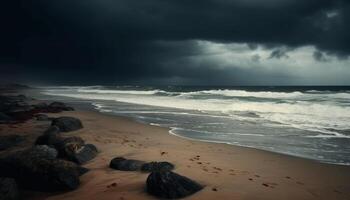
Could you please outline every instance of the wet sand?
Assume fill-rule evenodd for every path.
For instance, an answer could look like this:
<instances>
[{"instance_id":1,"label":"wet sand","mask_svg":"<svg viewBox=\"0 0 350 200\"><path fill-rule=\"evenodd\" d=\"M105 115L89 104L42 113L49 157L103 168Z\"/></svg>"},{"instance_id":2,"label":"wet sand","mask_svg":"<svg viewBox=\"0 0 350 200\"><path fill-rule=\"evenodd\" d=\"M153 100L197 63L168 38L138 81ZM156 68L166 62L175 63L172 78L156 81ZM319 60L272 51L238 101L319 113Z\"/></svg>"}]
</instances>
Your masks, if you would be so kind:
<instances>
[{"instance_id":1,"label":"wet sand","mask_svg":"<svg viewBox=\"0 0 350 200\"><path fill-rule=\"evenodd\" d=\"M327 164L322 164L318 162L254 149L222 144L209 143L189 140L168 134L168 129L159 127L142 124L126 118L111 116L87 110L79 110L77 111L49 115L52 116L73 116L81 119L84 125L84 129L64 134L80 136L88 143L96 144L100 152L96 158L84 165L84 166L92 170L81 177L81 185L77 190L59 194L25 193L31 199L69 200L84 199L156 199L145 192L145 184L148 174L139 172L126 172L113 170L108 167L110 160L115 157L120 156L127 158L148 161L165 161L172 162L176 167L174 171L195 180L206 187L203 190L185 199L215 199L274 200L293 199L304 200L308 199L327 200L350 199L350 167ZM30 145L51 123L31 120L23 124L7 125L0 125L0 133L27 135L29 139L25 144Z\"/></svg>"}]
</instances>

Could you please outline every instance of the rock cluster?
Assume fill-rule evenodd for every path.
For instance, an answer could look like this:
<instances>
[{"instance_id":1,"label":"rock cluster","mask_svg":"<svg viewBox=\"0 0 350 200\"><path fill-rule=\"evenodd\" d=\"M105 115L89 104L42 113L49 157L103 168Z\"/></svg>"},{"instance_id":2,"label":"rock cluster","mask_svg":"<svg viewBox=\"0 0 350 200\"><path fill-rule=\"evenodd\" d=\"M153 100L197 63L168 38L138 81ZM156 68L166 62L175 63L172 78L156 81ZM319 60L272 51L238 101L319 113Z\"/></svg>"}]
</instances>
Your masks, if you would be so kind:
<instances>
[{"instance_id":1,"label":"rock cluster","mask_svg":"<svg viewBox=\"0 0 350 200\"><path fill-rule=\"evenodd\" d=\"M89 170L80 166L96 157L98 152L97 148L92 144L86 144L82 137L70 136L68 132L75 131L83 128L83 124L79 119L72 117L65 117L51 118L42 113L53 113L65 111L73 111L74 109L60 102L54 102L50 104L40 103L33 105L29 103L30 99L23 95L15 96L0 96L0 123L16 123L25 121L34 118L40 121L52 121L50 126L42 135L38 137L33 147L18 151L10 151L13 153L0 157L0 199L16 200L20 198L20 193L18 188L22 188L40 191L55 191L74 190L80 185L80 176ZM110 161L110 167L117 170L126 171L140 171L150 173L146 181L146 187L148 193L159 198L166 198L168 199L181 198L191 195L201 190L203 186L188 178L172 172L175 167L172 163L166 162L148 162L120 157L116 157ZM0 151L6 150L19 144L25 139L21 136L17 135L10 135L6 136L0 136Z\"/></svg>"},{"instance_id":2,"label":"rock cluster","mask_svg":"<svg viewBox=\"0 0 350 200\"><path fill-rule=\"evenodd\" d=\"M31 148L21 151L19 151L0 159L0 177L7 177L14 178L19 185L19 186L24 188L42 191L55 191L76 189L79 185L79 176L88 171L75 163L59 159L57 159L57 151L54 149L47 146L35 146Z\"/></svg>"},{"instance_id":3,"label":"rock cluster","mask_svg":"<svg viewBox=\"0 0 350 200\"><path fill-rule=\"evenodd\" d=\"M31 105L30 103L31 99L23 95L11 96L0 96L0 123L5 123L9 124L23 122L29 119L35 118L39 121L52 121L50 127L40 136L37 139L34 146L26 149L6 151L0 158L0 199L19 199L20 196L17 188L22 188L40 191L59 191L76 189L80 183L79 177L89 170L79 165L96 157L98 150L93 144L86 144L82 138L73 136L66 136L61 132L68 132L77 130L83 128L82 122L78 118L68 117L51 118L42 113L54 113L64 111L71 111L75 109L60 102L54 102L50 104L42 103ZM26 139L23 136L15 135L0 136L0 151L4 151L19 144Z\"/></svg>"},{"instance_id":4,"label":"rock cluster","mask_svg":"<svg viewBox=\"0 0 350 200\"><path fill-rule=\"evenodd\" d=\"M40 103L32 105L30 103L32 99L27 97L23 95L13 95L9 96L0 96L0 123L15 123L22 122L35 117L39 120L50 120L43 115L38 115L38 113L56 113L64 111L72 111L75 109L68 106L61 102L53 102L49 104L44 103Z\"/></svg>"},{"instance_id":5,"label":"rock cluster","mask_svg":"<svg viewBox=\"0 0 350 200\"><path fill-rule=\"evenodd\" d=\"M124 171L136 171L151 172L146 181L147 192L152 195L161 198L173 199L178 198L182 198L193 194L201 190L204 187L192 180L188 178L175 173L171 171L175 167L172 163L166 162L146 162L138 160L128 159L121 157L117 157L112 159L109 166L114 169Z\"/></svg>"},{"instance_id":6,"label":"rock cluster","mask_svg":"<svg viewBox=\"0 0 350 200\"><path fill-rule=\"evenodd\" d=\"M82 128L82 124L79 119L70 117L59 117L57 121L53 121L51 126L44 132L44 134L38 137L35 143L37 145L47 145L56 149L58 153L58 157L64 159L74 162L78 164L83 164L92 159L96 157L98 152L97 148L92 144L85 144L85 142L82 138L75 136L63 136L61 133L62 130L67 131L72 130L76 130ZM64 121L61 123L59 122Z\"/></svg>"}]
</instances>

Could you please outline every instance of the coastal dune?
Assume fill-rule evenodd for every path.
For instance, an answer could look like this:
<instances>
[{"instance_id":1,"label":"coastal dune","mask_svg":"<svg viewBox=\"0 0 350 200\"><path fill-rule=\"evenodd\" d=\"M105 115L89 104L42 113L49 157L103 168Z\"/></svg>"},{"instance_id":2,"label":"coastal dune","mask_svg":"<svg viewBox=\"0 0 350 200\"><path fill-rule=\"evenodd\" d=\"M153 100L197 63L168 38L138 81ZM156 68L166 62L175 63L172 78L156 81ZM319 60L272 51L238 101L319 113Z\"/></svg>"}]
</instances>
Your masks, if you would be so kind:
<instances>
[{"instance_id":1,"label":"coastal dune","mask_svg":"<svg viewBox=\"0 0 350 200\"><path fill-rule=\"evenodd\" d=\"M252 199L256 200L291 199L305 200L310 199L350 199L350 168L346 166L323 164L318 162L255 149L222 144L209 143L184 139L169 134L168 129L139 123L127 118L118 117L85 110L79 110L71 112L65 112L57 114L50 114L51 117L68 116L79 118L84 123L84 128L77 131L70 132L69 135L81 137L89 143L95 144L100 151L97 157L83 166L91 170L81 177L81 186L74 191L52 194L27 192L24 194L32 199L48 199L52 200L67 199L156 199L146 193L146 180L149 173L117 171L109 168L109 161L115 157L120 156L130 159L135 159L147 161L167 161L175 164L175 172L192 179L203 185L204 189L185 199ZM8 132L35 137L48 127L50 123L30 120L25 123L7 127L1 126L2 132Z\"/></svg>"}]
</instances>

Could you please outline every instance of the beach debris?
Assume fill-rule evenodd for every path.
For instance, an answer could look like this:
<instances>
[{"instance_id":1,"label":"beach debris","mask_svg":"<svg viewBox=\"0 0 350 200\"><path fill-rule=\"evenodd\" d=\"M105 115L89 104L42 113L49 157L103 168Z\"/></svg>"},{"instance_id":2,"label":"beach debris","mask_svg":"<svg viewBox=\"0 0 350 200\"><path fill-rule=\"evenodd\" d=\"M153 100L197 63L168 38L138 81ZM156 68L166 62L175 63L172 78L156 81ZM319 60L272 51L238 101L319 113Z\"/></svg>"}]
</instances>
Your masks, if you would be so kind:
<instances>
[{"instance_id":1,"label":"beach debris","mask_svg":"<svg viewBox=\"0 0 350 200\"><path fill-rule=\"evenodd\" d=\"M172 170L176 167L171 163L167 162L148 162L150 163L146 163L141 166L141 171L148 172L150 172L160 170Z\"/></svg>"},{"instance_id":2,"label":"beach debris","mask_svg":"<svg viewBox=\"0 0 350 200\"><path fill-rule=\"evenodd\" d=\"M60 131L64 132L68 132L78 130L82 128L83 128L83 126L81 120L73 117L60 117L53 119L53 120L51 124L53 126L57 126L60 130Z\"/></svg>"},{"instance_id":3,"label":"beach debris","mask_svg":"<svg viewBox=\"0 0 350 200\"><path fill-rule=\"evenodd\" d=\"M148 177L146 182L147 186L147 192L150 194L160 198L174 199L178 198L182 198L193 194L201 190L204 187L192 180L188 178L175 173L170 171L159 170L161 171L153 171Z\"/></svg>"},{"instance_id":4,"label":"beach debris","mask_svg":"<svg viewBox=\"0 0 350 200\"><path fill-rule=\"evenodd\" d=\"M23 141L24 141L24 137L17 135L7 135L3 136L0 136L0 151L5 150L12 147L17 145Z\"/></svg>"},{"instance_id":5,"label":"beach debris","mask_svg":"<svg viewBox=\"0 0 350 200\"><path fill-rule=\"evenodd\" d=\"M0 159L0 176L4 176L14 178L20 186L24 188L42 191L51 191L72 190L77 188L80 185L79 176L87 172L88 170L72 162L67 161L54 158L55 154L53 150L48 147L36 146L26 150L16 152L4 158Z\"/></svg>"},{"instance_id":6,"label":"beach debris","mask_svg":"<svg viewBox=\"0 0 350 200\"><path fill-rule=\"evenodd\" d=\"M15 179L11 178L5 178L1 177L0 180L0 199L3 200L19 200L20 198L19 192Z\"/></svg>"},{"instance_id":7,"label":"beach debris","mask_svg":"<svg viewBox=\"0 0 350 200\"><path fill-rule=\"evenodd\" d=\"M115 170L128 171L139 171L141 168L144 163L145 165L145 162L137 160L130 159L126 159L122 157L116 157L110 161L110 168L117 169Z\"/></svg>"}]
</instances>

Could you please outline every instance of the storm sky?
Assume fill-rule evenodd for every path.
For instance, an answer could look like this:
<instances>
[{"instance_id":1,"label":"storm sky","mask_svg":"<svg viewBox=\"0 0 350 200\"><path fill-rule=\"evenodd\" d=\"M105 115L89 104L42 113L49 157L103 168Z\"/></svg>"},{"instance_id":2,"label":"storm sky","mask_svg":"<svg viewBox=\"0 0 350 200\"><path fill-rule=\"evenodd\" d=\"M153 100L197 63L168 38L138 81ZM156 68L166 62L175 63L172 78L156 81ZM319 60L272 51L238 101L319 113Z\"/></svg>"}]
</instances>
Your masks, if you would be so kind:
<instances>
[{"instance_id":1,"label":"storm sky","mask_svg":"<svg viewBox=\"0 0 350 200\"><path fill-rule=\"evenodd\" d=\"M0 59L0 77L2 81L16 81L40 84L86 85L104 84L187 85L350 85L350 1L346 0L203 0L199 1L183 0L37 0L11 0L1 6Z\"/></svg>"}]
</instances>

